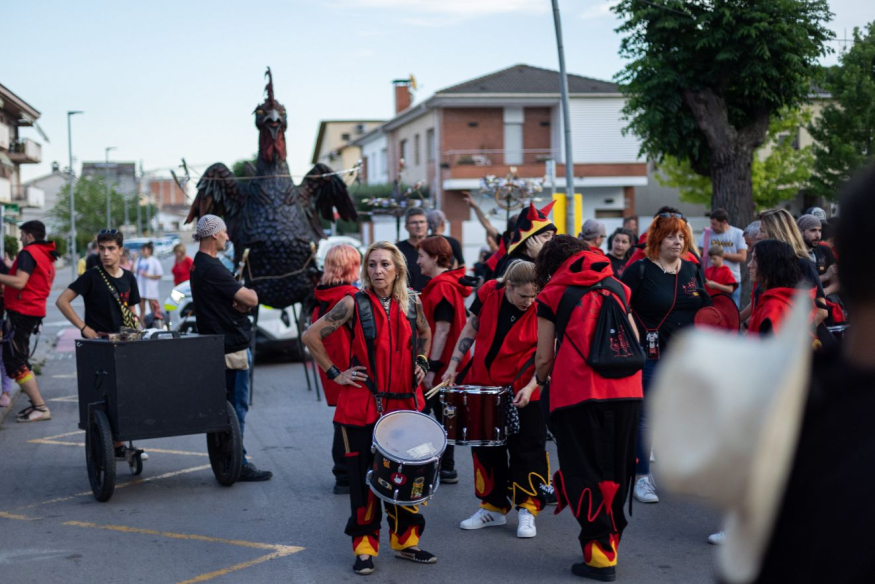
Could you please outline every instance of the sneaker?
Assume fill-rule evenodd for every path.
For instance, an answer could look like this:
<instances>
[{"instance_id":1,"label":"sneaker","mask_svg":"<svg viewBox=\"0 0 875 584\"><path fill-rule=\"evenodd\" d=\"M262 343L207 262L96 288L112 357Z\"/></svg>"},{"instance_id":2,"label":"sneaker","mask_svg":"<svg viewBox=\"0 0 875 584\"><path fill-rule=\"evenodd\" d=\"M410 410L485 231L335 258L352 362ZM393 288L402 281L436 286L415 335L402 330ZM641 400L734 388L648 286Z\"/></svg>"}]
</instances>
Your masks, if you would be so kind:
<instances>
[{"instance_id":1,"label":"sneaker","mask_svg":"<svg viewBox=\"0 0 875 584\"><path fill-rule=\"evenodd\" d=\"M480 529L486 527L506 525L506 517L500 513L491 511L481 508L473 515L460 523L460 528L467 530L471 530Z\"/></svg>"},{"instance_id":2,"label":"sneaker","mask_svg":"<svg viewBox=\"0 0 875 584\"><path fill-rule=\"evenodd\" d=\"M126 455L127 447L124 445L115 447L115 458L118 460L126 460Z\"/></svg>"},{"instance_id":3,"label":"sneaker","mask_svg":"<svg viewBox=\"0 0 875 584\"><path fill-rule=\"evenodd\" d=\"M356 561L353 567L354 573L361 575L369 575L375 571L375 567L372 556L367 556L366 560L361 558L363 557L357 556Z\"/></svg>"},{"instance_id":4,"label":"sneaker","mask_svg":"<svg viewBox=\"0 0 875 584\"><path fill-rule=\"evenodd\" d=\"M6 408L10 406L11 405L11 401L9 393L2 393L2 396L0 396L0 408Z\"/></svg>"},{"instance_id":5,"label":"sneaker","mask_svg":"<svg viewBox=\"0 0 875 584\"><path fill-rule=\"evenodd\" d=\"M146 461L149 460L149 454L144 451L143 451L140 456L140 457L142 461Z\"/></svg>"},{"instance_id":6,"label":"sneaker","mask_svg":"<svg viewBox=\"0 0 875 584\"><path fill-rule=\"evenodd\" d=\"M440 472L440 480L441 484L455 484L459 482L458 472L455 470L445 470L443 468Z\"/></svg>"},{"instance_id":7,"label":"sneaker","mask_svg":"<svg viewBox=\"0 0 875 584\"><path fill-rule=\"evenodd\" d=\"M248 462L243 465L238 481L245 482L256 482L269 480L272 476L272 472L268 471L260 470L251 462Z\"/></svg>"},{"instance_id":8,"label":"sneaker","mask_svg":"<svg viewBox=\"0 0 875 584\"><path fill-rule=\"evenodd\" d=\"M654 456L653 450L651 450L649 459L650 463L655 463L656 461L655 454Z\"/></svg>"},{"instance_id":9,"label":"sneaker","mask_svg":"<svg viewBox=\"0 0 875 584\"><path fill-rule=\"evenodd\" d=\"M28 423L33 422L46 421L51 419L51 414L47 406L44 404L40 406L35 406L31 401L31 405L20 411L16 421L19 423Z\"/></svg>"},{"instance_id":10,"label":"sneaker","mask_svg":"<svg viewBox=\"0 0 875 584\"><path fill-rule=\"evenodd\" d=\"M544 484L542 483L539 487L544 496L545 500L545 504L549 506L552 505L554 506L558 504L557 498L554 489L552 485Z\"/></svg>"},{"instance_id":11,"label":"sneaker","mask_svg":"<svg viewBox=\"0 0 875 584\"><path fill-rule=\"evenodd\" d=\"M400 559L404 559L422 564L433 564L437 562L437 559L435 555L421 549L407 548L403 550L396 550L395 557Z\"/></svg>"},{"instance_id":12,"label":"sneaker","mask_svg":"<svg viewBox=\"0 0 875 584\"><path fill-rule=\"evenodd\" d=\"M531 538L536 536L537 532L535 524L535 517L528 509L522 508L518 510L518 521L517 538Z\"/></svg>"},{"instance_id":13,"label":"sneaker","mask_svg":"<svg viewBox=\"0 0 875 584\"><path fill-rule=\"evenodd\" d=\"M714 545L722 545L725 540L725 531L720 531L713 534L708 537L708 543Z\"/></svg>"},{"instance_id":14,"label":"sneaker","mask_svg":"<svg viewBox=\"0 0 875 584\"><path fill-rule=\"evenodd\" d=\"M584 562L583 562L572 565L572 573L577 576L590 579L607 582L611 582L616 580L616 568L614 567L597 568L589 566Z\"/></svg>"},{"instance_id":15,"label":"sneaker","mask_svg":"<svg viewBox=\"0 0 875 584\"><path fill-rule=\"evenodd\" d=\"M652 477L648 475L640 478L636 483L634 489L634 496L640 503L658 503L659 499L655 491L655 485Z\"/></svg>"}]
</instances>

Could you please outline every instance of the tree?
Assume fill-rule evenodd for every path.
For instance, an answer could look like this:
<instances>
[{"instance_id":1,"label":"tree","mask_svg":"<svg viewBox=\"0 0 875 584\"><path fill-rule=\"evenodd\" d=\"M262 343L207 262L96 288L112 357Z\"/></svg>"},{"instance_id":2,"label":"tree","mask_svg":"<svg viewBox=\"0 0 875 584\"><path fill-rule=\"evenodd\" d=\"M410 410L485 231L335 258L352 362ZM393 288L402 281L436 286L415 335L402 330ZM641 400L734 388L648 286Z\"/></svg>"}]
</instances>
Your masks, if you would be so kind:
<instances>
[{"instance_id":1,"label":"tree","mask_svg":"<svg viewBox=\"0 0 875 584\"><path fill-rule=\"evenodd\" d=\"M783 111L772 117L764 143L756 152L753 159L751 173L754 205L757 210L775 207L782 201L793 198L805 187L811 176L814 163L812 146L798 147L798 142L791 138L812 119L809 110ZM681 201L707 205L711 203L713 189L710 177L702 176L693 171L688 161L682 161L670 156L666 156L658 166L657 180L661 185L679 189Z\"/></svg>"},{"instance_id":2,"label":"tree","mask_svg":"<svg viewBox=\"0 0 875 584\"><path fill-rule=\"evenodd\" d=\"M752 173L754 150L764 142L772 114L783 108L797 109L806 99L817 59L828 51L824 43L833 35L824 25L831 17L826 0L715 0L642 2L638 0L621 0L613 10L626 21L616 30L626 35L621 43L620 55L629 59L629 64L616 77L628 99L624 111L630 124L627 129L642 139L642 153L660 162L666 155L688 163L693 171L712 180L712 206L726 209L733 224L747 224L754 212Z\"/></svg>"},{"instance_id":3,"label":"tree","mask_svg":"<svg viewBox=\"0 0 875 584\"><path fill-rule=\"evenodd\" d=\"M841 183L845 182L856 171L875 159L875 72L875 21L866 26L864 34L856 27L853 34L854 42L850 50L840 56L840 65L825 71L823 83L835 101L824 106L819 118L808 128L814 140L815 173L811 181L811 193L829 199L834 199Z\"/></svg>"}]
</instances>

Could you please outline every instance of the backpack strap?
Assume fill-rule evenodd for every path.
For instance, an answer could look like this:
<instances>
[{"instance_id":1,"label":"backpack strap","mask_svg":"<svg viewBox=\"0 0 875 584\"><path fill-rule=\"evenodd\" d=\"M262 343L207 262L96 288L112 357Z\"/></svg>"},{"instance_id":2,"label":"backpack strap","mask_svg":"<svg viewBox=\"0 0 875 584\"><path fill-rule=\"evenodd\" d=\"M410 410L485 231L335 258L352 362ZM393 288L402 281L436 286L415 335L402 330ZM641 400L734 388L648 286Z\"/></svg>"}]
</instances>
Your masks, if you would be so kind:
<instances>
[{"instance_id":1,"label":"backpack strap","mask_svg":"<svg viewBox=\"0 0 875 584\"><path fill-rule=\"evenodd\" d=\"M583 286L569 286L564 292L557 309L555 328L555 336L560 344L564 336L566 327L574 309L585 295L592 291L604 289L610 291L619 298L626 314L628 314L630 309L626 298L626 294L622 284L613 277L608 277L589 287ZM642 272L644 267L642 263Z\"/></svg>"}]
</instances>

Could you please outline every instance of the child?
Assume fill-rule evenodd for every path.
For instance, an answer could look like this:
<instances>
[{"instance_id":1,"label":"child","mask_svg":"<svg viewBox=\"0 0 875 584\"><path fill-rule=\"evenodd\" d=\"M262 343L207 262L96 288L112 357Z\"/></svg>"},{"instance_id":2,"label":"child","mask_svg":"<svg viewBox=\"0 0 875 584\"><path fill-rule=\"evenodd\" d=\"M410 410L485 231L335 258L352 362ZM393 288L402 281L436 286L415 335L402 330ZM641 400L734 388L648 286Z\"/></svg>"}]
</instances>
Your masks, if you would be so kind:
<instances>
[{"instance_id":1,"label":"child","mask_svg":"<svg viewBox=\"0 0 875 584\"><path fill-rule=\"evenodd\" d=\"M738 285L730 269L724 265L723 255L724 256L723 248L718 245L714 245L708 251L710 265L704 272L706 289L711 296L722 293L730 295L734 292Z\"/></svg>"}]
</instances>

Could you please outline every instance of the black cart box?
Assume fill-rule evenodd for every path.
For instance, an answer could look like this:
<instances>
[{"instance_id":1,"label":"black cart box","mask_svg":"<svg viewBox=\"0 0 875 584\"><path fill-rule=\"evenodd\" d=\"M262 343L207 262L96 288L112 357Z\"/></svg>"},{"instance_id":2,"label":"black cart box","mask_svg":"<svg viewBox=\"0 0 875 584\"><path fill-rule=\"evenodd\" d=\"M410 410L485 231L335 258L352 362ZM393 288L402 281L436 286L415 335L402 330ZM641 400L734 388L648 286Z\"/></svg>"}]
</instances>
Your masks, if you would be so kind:
<instances>
[{"instance_id":1,"label":"black cart box","mask_svg":"<svg viewBox=\"0 0 875 584\"><path fill-rule=\"evenodd\" d=\"M76 352L80 418L79 427L83 430L87 428L89 405L105 409L115 439L124 441L224 431L228 429L228 412L226 404L224 348L222 335L184 335L174 338L167 337L134 341L76 340Z\"/></svg>"}]
</instances>

